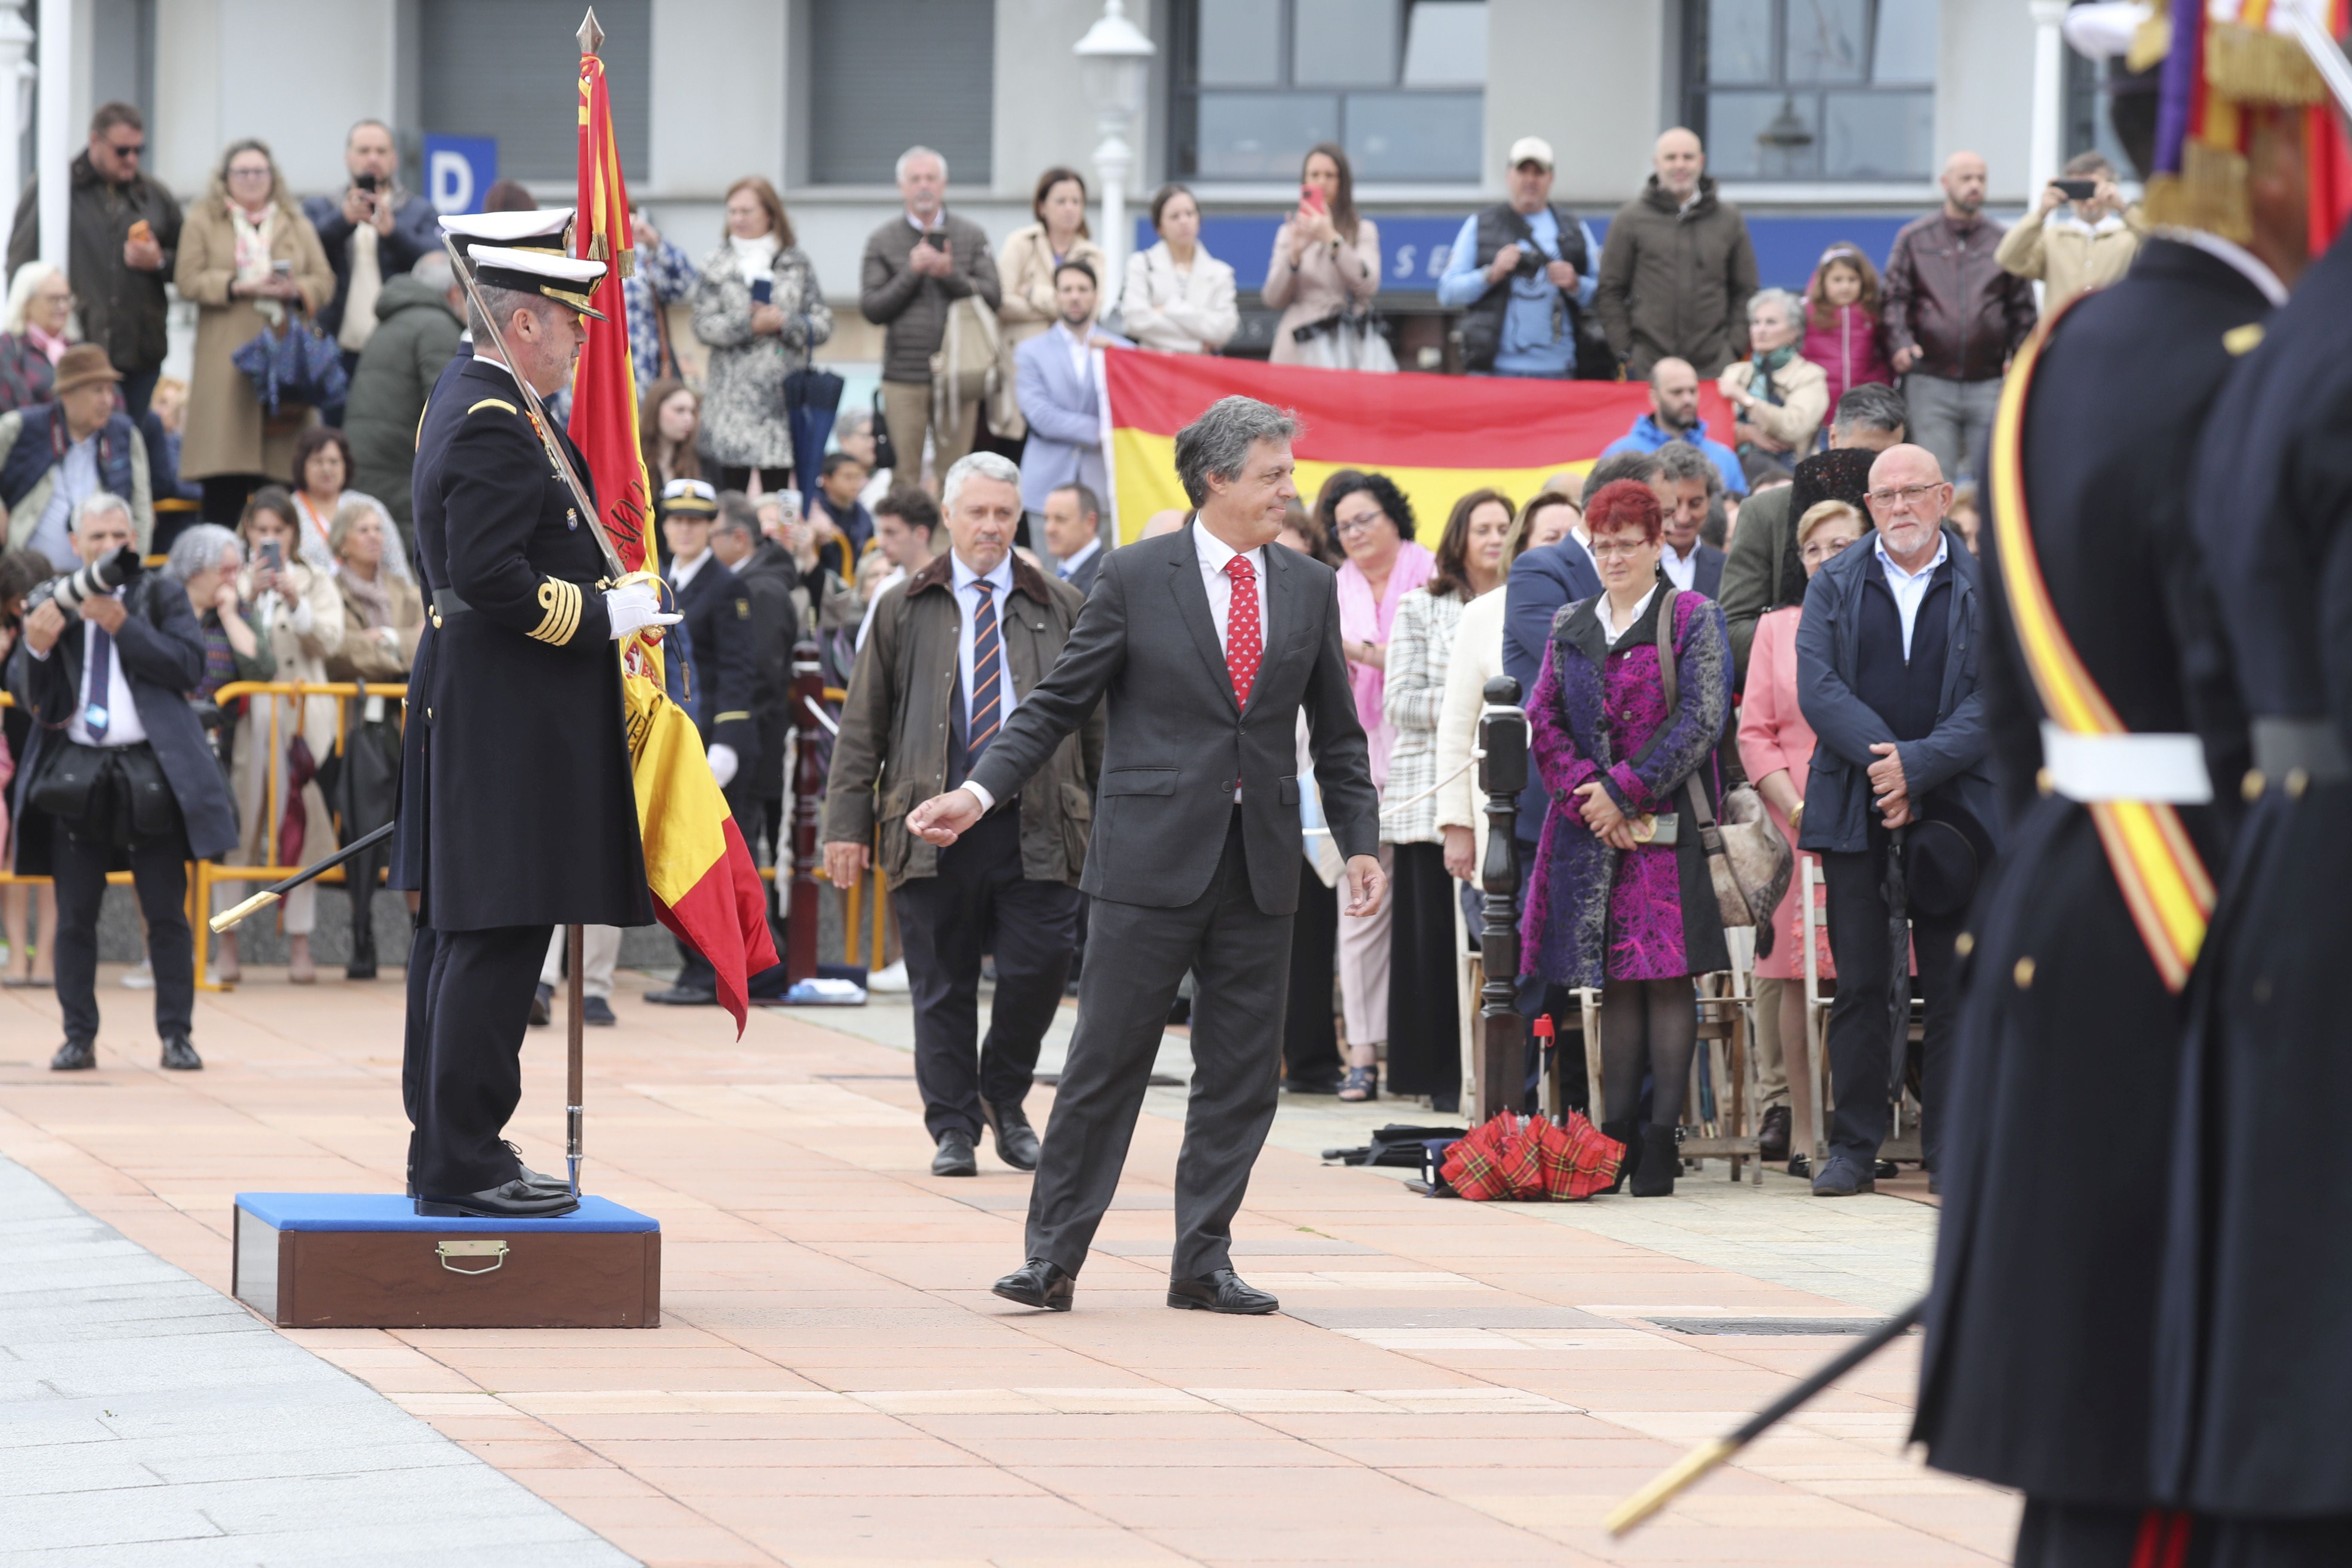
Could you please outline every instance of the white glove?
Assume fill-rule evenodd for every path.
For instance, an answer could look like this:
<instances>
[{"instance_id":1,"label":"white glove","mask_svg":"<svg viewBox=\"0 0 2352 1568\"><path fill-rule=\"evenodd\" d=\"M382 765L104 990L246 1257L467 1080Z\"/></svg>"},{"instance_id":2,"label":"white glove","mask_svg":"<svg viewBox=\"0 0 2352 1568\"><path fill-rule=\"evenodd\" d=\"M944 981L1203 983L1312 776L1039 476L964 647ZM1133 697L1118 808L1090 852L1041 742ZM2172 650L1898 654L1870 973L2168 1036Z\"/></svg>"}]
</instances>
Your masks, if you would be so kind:
<instances>
[{"instance_id":1,"label":"white glove","mask_svg":"<svg viewBox=\"0 0 2352 1568\"><path fill-rule=\"evenodd\" d=\"M661 613L658 592L651 584L635 583L604 593L613 639L617 640L646 626L665 626L677 623L682 618L679 615Z\"/></svg>"},{"instance_id":2,"label":"white glove","mask_svg":"<svg viewBox=\"0 0 2352 1568\"><path fill-rule=\"evenodd\" d=\"M737 752L733 747L722 743L711 745L708 750L708 761L715 782L723 791L736 775L740 765Z\"/></svg>"}]
</instances>

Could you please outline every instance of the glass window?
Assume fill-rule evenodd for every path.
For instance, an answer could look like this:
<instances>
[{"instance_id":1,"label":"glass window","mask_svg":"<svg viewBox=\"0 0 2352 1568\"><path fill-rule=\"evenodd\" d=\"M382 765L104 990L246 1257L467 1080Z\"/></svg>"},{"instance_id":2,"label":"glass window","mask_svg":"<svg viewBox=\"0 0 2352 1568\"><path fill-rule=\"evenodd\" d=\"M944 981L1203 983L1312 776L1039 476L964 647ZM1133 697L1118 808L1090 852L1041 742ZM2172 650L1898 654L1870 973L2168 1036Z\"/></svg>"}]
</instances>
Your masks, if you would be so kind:
<instances>
[{"instance_id":1,"label":"glass window","mask_svg":"<svg viewBox=\"0 0 2352 1568\"><path fill-rule=\"evenodd\" d=\"M1336 140L1339 132L1339 99L1332 94L1255 94L1203 92L1199 99L1199 175L1210 178L1291 180L1297 177L1308 149L1317 142Z\"/></svg>"},{"instance_id":2,"label":"glass window","mask_svg":"<svg viewBox=\"0 0 2352 1568\"><path fill-rule=\"evenodd\" d=\"M804 100L808 177L813 184L893 184L898 154L914 143L933 147L948 161L951 184L967 191L987 186L992 166L994 0L812 0L806 14L809 91ZM485 13L501 10L476 0L440 0ZM921 47L888 47L885 40L922 38ZM622 103L617 87L614 95L616 119Z\"/></svg>"},{"instance_id":3,"label":"glass window","mask_svg":"<svg viewBox=\"0 0 2352 1568\"><path fill-rule=\"evenodd\" d=\"M1170 129L1173 178L1293 181L1310 145L1332 140L1347 149L1358 181L1475 184L1482 174L1488 13L1485 0L1173 0Z\"/></svg>"},{"instance_id":4,"label":"glass window","mask_svg":"<svg viewBox=\"0 0 2352 1568\"><path fill-rule=\"evenodd\" d=\"M580 6L572 0L506 0L488 5L471 0L422 0L416 11L420 131L496 140L500 176L529 182L570 183L577 176L577 33ZM614 133L625 176L633 182L646 179L651 41L650 0L609 0L598 7Z\"/></svg>"},{"instance_id":5,"label":"glass window","mask_svg":"<svg viewBox=\"0 0 2352 1568\"><path fill-rule=\"evenodd\" d=\"M1399 37L1396 0L1296 0L1292 80L1298 85L1385 86L1396 81Z\"/></svg>"},{"instance_id":6,"label":"glass window","mask_svg":"<svg viewBox=\"0 0 2352 1568\"><path fill-rule=\"evenodd\" d=\"M1932 174L1932 131L1939 0L1685 0L1685 37L1694 42L1685 63L1689 121L1706 139L1709 171L1720 178L1738 180L1910 181Z\"/></svg>"},{"instance_id":7,"label":"glass window","mask_svg":"<svg viewBox=\"0 0 2352 1568\"><path fill-rule=\"evenodd\" d=\"M1483 0L1419 0L1409 12L1402 79L1404 87L1484 87L1487 61L1487 11Z\"/></svg>"},{"instance_id":8,"label":"glass window","mask_svg":"<svg viewBox=\"0 0 2352 1568\"><path fill-rule=\"evenodd\" d=\"M1346 149L1358 181L1430 182L1459 177L1459 171L1478 167L1484 122L1482 93L1354 93L1348 96Z\"/></svg>"},{"instance_id":9,"label":"glass window","mask_svg":"<svg viewBox=\"0 0 2352 1568\"><path fill-rule=\"evenodd\" d=\"M1202 86L1274 86L1281 80L1281 16L1279 8L1257 0L1199 0L1199 80Z\"/></svg>"}]
</instances>

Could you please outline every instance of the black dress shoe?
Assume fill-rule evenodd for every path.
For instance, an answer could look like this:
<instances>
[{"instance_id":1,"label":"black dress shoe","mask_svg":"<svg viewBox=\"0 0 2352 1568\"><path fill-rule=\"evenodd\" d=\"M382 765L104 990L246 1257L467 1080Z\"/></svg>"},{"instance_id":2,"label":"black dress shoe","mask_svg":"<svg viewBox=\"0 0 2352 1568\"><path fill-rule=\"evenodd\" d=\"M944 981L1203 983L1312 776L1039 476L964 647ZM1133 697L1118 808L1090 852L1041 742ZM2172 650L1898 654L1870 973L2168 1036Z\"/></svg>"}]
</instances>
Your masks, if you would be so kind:
<instances>
[{"instance_id":1,"label":"black dress shoe","mask_svg":"<svg viewBox=\"0 0 2352 1568\"><path fill-rule=\"evenodd\" d=\"M346 965L346 981L373 981L378 978L378 967L375 962L370 961L363 963L355 961Z\"/></svg>"},{"instance_id":2,"label":"black dress shoe","mask_svg":"<svg viewBox=\"0 0 2352 1568\"><path fill-rule=\"evenodd\" d=\"M1812 1180L1811 1194L1816 1196L1839 1197L1874 1193L1875 1178L1872 1163L1851 1156L1833 1153L1822 1165Z\"/></svg>"},{"instance_id":3,"label":"black dress shoe","mask_svg":"<svg viewBox=\"0 0 2352 1568\"><path fill-rule=\"evenodd\" d=\"M1168 1307L1240 1315L1264 1315L1279 1310L1278 1298L1246 1284L1228 1267L1191 1280L1171 1280L1166 1299Z\"/></svg>"},{"instance_id":4,"label":"black dress shoe","mask_svg":"<svg viewBox=\"0 0 2352 1568\"><path fill-rule=\"evenodd\" d=\"M1628 1185L1633 1197L1672 1195L1682 1163L1675 1127L1645 1122L1640 1129L1640 1157Z\"/></svg>"},{"instance_id":5,"label":"black dress shoe","mask_svg":"<svg viewBox=\"0 0 2352 1568\"><path fill-rule=\"evenodd\" d=\"M646 993L644 999L649 1003L667 1005L688 1006L717 1005L717 998L714 991L681 985L677 985L662 991Z\"/></svg>"},{"instance_id":6,"label":"black dress shoe","mask_svg":"<svg viewBox=\"0 0 2352 1568\"><path fill-rule=\"evenodd\" d=\"M582 1010L583 1024L595 1026L611 1026L617 1025L617 1019L607 998L590 995L583 997Z\"/></svg>"},{"instance_id":7,"label":"black dress shoe","mask_svg":"<svg viewBox=\"0 0 2352 1568\"><path fill-rule=\"evenodd\" d=\"M547 1026L551 1021L551 1006L553 989L551 984L541 984L537 986L530 1010L528 1022L531 1026Z\"/></svg>"},{"instance_id":8,"label":"black dress shoe","mask_svg":"<svg viewBox=\"0 0 2352 1568\"><path fill-rule=\"evenodd\" d=\"M553 1217L572 1213L580 1205L567 1191L554 1192L533 1186L520 1177L486 1191L454 1195L419 1194L415 1200L415 1212L421 1216L468 1216L498 1219Z\"/></svg>"},{"instance_id":9,"label":"black dress shoe","mask_svg":"<svg viewBox=\"0 0 2352 1568\"><path fill-rule=\"evenodd\" d=\"M160 1065L163 1069L177 1070L197 1070L203 1068L203 1061L186 1036L173 1036L163 1040L160 1057Z\"/></svg>"},{"instance_id":10,"label":"black dress shoe","mask_svg":"<svg viewBox=\"0 0 2352 1568\"><path fill-rule=\"evenodd\" d=\"M930 1168L932 1175L945 1177L971 1177L978 1174L973 1139L961 1129L951 1129L939 1135L936 1153Z\"/></svg>"},{"instance_id":11,"label":"black dress shoe","mask_svg":"<svg viewBox=\"0 0 2352 1568\"><path fill-rule=\"evenodd\" d=\"M1074 1299L1074 1277L1048 1259L1032 1258L1015 1272L998 1280L992 1289L994 1295L1036 1309L1059 1311L1070 1311Z\"/></svg>"},{"instance_id":12,"label":"black dress shoe","mask_svg":"<svg viewBox=\"0 0 2352 1568\"><path fill-rule=\"evenodd\" d=\"M51 1070L59 1071L89 1070L95 1068L94 1040L68 1038L57 1050L49 1063Z\"/></svg>"},{"instance_id":13,"label":"black dress shoe","mask_svg":"<svg viewBox=\"0 0 2352 1568\"><path fill-rule=\"evenodd\" d=\"M1310 1075L1286 1077L1281 1087L1290 1093L1323 1096L1336 1096L1342 1086L1342 1078L1336 1071L1327 1075Z\"/></svg>"},{"instance_id":14,"label":"black dress shoe","mask_svg":"<svg viewBox=\"0 0 2352 1568\"><path fill-rule=\"evenodd\" d=\"M523 1162L519 1146L510 1141L502 1141L503 1147L515 1157L519 1173L517 1179L542 1192L571 1194L569 1178L550 1175L535 1172Z\"/></svg>"},{"instance_id":15,"label":"black dress shoe","mask_svg":"<svg viewBox=\"0 0 2352 1568\"><path fill-rule=\"evenodd\" d=\"M1760 1123L1759 1133L1759 1155L1767 1162L1787 1161L1790 1154L1791 1113L1790 1106L1775 1105L1767 1110Z\"/></svg>"},{"instance_id":16,"label":"black dress shoe","mask_svg":"<svg viewBox=\"0 0 2352 1568\"><path fill-rule=\"evenodd\" d=\"M998 1105L982 1100L982 1108L992 1134L996 1153L1004 1163L1021 1172L1034 1172L1037 1166L1041 1142L1021 1105Z\"/></svg>"}]
</instances>

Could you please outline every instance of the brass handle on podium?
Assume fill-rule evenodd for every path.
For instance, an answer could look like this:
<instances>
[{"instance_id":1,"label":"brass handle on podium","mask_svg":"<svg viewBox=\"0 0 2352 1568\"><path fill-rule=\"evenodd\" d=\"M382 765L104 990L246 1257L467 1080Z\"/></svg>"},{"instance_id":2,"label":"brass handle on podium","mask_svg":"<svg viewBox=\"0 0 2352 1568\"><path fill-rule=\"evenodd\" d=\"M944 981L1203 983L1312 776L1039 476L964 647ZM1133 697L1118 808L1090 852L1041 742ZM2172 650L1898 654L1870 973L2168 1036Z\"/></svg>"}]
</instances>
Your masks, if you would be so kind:
<instances>
[{"instance_id":1,"label":"brass handle on podium","mask_svg":"<svg viewBox=\"0 0 2352 1568\"><path fill-rule=\"evenodd\" d=\"M503 1240L444 1240L436 1245L436 1250L441 1265L447 1271L471 1276L487 1274L502 1268L508 1250L508 1244ZM486 1268L458 1268L450 1260L457 1258L488 1258L494 1259Z\"/></svg>"}]
</instances>

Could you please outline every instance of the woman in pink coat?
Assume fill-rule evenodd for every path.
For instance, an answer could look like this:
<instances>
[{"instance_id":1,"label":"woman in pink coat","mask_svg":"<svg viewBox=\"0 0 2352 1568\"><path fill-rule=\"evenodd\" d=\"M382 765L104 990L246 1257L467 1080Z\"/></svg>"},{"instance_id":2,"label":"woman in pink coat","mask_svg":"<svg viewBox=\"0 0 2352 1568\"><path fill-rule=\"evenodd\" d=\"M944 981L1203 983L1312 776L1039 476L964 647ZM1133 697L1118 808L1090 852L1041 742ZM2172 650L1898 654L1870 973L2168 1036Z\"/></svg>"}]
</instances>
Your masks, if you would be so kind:
<instances>
[{"instance_id":1,"label":"woman in pink coat","mask_svg":"<svg viewBox=\"0 0 2352 1568\"><path fill-rule=\"evenodd\" d=\"M1817 738L1799 707L1796 641L1803 606L1790 605L1766 613L1757 624L1739 720L1738 739L1742 763L1766 803L1773 821L1794 849L1804 808L1804 790ZM1803 943L1807 939L1801 907L1801 876L1794 876L1774 918L1773 952L1755 963L1759 980L1779 980L1779 1060L1769 1060L1759 1051L1759 1099L1766 1111L1760 1136L1774 1146L1768 1158L1789 1147L1811 1148L1812 1110L1806 1053ZM1795 533L1808 578L1831 558L1864 536L1865 525L1854 506L1833 499L1812 505L1799 521ZM1816 931L1819 973L1833 974L1825 931ZM1809 1125L1800 1132L1791 1126L1791 1088L1804 1102Z\"/></svg>"},{"instance_id":2,"label":"woman in pink coat","mask_svg":"<svg viewBox=\"0 0 2352 1568\"><path fill-rule=\"evenodd\" d=\"M1883 349L1882 299L1876 269L1858 247L1842 241L1825 251L1805 289L1806 326L1801 357L1823 368L1832 408L1854 385L1872 383L1893 384L1895 377Z\"/></svg>"}]
</instances>

